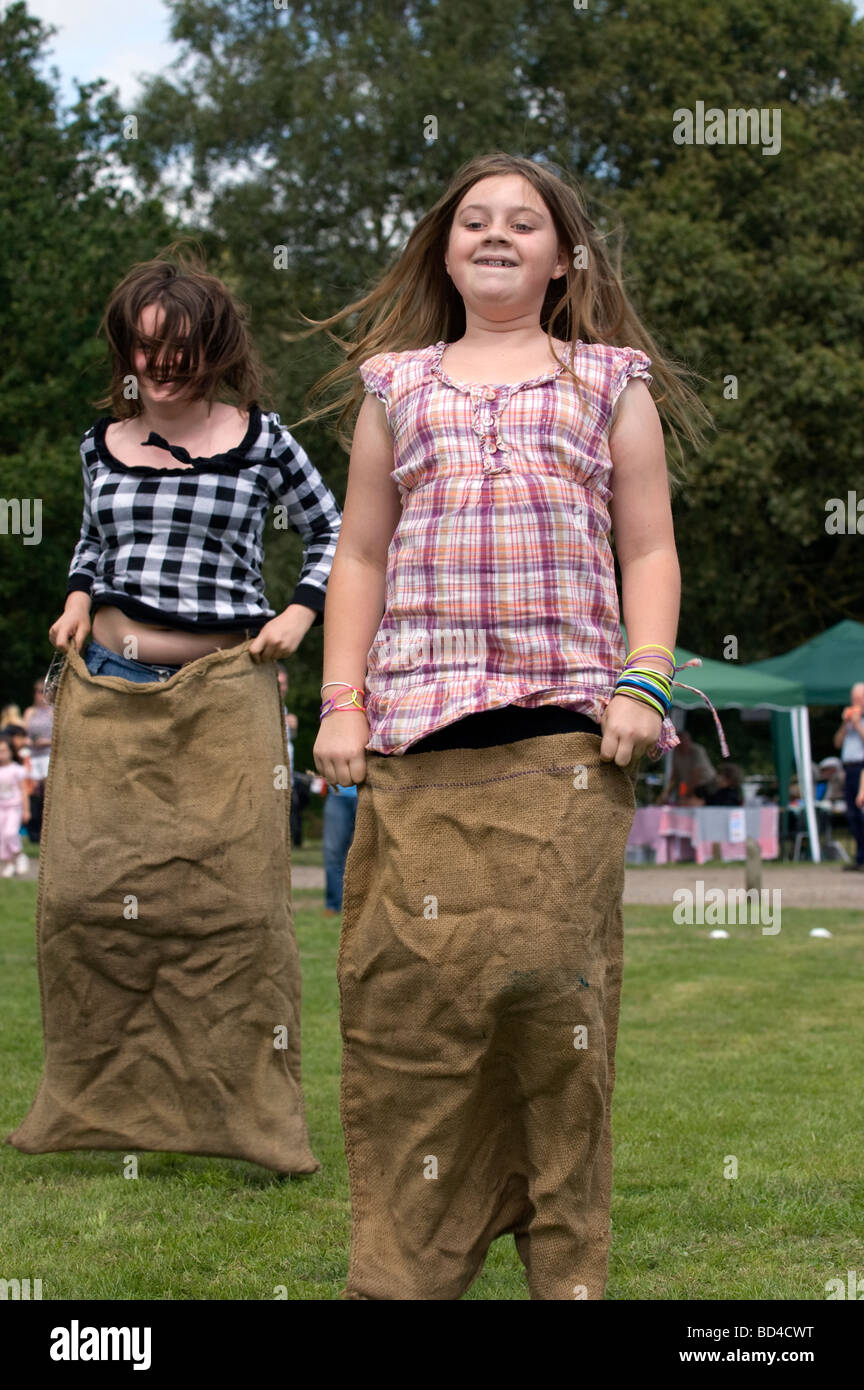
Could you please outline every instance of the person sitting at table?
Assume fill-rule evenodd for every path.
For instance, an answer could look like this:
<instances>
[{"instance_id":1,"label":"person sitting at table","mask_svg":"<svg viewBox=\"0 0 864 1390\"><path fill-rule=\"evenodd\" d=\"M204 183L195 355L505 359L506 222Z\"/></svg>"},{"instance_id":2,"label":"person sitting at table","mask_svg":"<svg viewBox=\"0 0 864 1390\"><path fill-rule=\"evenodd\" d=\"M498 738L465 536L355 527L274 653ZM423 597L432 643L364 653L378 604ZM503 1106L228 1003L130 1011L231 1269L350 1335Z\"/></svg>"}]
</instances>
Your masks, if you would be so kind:
<instances>
[{"instance_id":1,"label":"person sitting at table","mask_svg":"<svg viewBox=\"0 0 864 1390\"><path fill-rule=\"evenodd\" d=\"M704 804L711 806L739 806L743 805L742 784L742 773L739 766L731 762L723 762L719 770L718 783L715 789L706 791L704 795Z\"/></svg>"},{"instance_id":2,"label":"person sitting at table","mask_svg":"<svg viewBox=\"0 0 864 1390\"><path fill-rule=\"evenodd\" d=\"M694 742L689 732L683 729L679 734L680 743L673 749L671 773L658 798L660 804L668 801L674 788L678 790L677 805L703 805L706 793L716 791L718 787L717 774L703 746Z\"/></svg>"},{"instance_id":3,"label":"person sitting at table","mask_svg":"<svg viewBox=\"0 0 864 1390\"><path fill-rule=\"evenodd\" d=\"M822 759L818 765L819 775L819 782L825 784L821 799L830 803L841 803L845 809L845 774L843 765L839 757L831 756Z\"/></svg>"}]
</instances>

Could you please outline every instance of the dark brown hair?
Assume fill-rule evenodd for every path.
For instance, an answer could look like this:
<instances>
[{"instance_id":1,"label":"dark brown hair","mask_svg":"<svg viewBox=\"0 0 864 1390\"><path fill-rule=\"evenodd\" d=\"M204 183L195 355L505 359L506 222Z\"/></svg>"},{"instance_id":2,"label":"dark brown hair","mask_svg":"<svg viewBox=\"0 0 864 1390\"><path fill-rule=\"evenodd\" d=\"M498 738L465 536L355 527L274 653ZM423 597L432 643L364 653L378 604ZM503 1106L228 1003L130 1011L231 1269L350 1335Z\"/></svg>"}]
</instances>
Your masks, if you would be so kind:
<instances>
[{"instance_id":1,"label":"dark brown hair","mask_svg":"<svg viewBox=\"0 0 864 1390\"><path fill-rule=\"evenodd\" d=\"M112 356L112 380L108 392L94 404L98 407L110 406L118 419L134 418L144 409L137 393L132 400L126 394L129 378L136 378L134 355L139 341L147 354L147 373L154 381L193 385L191 399L212 401L228 393L243 410L262 399L269 404L270 396L264 385L265 371L250 335L247 310L222 281L207 271L201 247L182 238L157 253L155 259L135 264L111 294L98 331L105 333ZM142 310L151 305L161 306L164 316L156 337L141 336L137 327Z\"/></svg>"},{"instance_id":2,"label":"dark brown hair","mask_svg":"<svg viewBox=\"0 0 864 1390\"><path fill-rule=\"evenodd\" d=\"M15 748L11 734L4 733L0 735L0 742L4 743L9 749L12 761L21 764L21 758L17 749Z\"/></svg>"},{"instance_id":3,"label":"dark brown hair","mask_svg":"<svg viewBox=\"0 0 864 1390\"><path fill-rule=\"evenodd\" d=\"M318 380L306 395L306 409L332 387L342 388L338 395L290 427L340 411L335 429L339 442L349 450L350 436L344 427L362 401L364 390L357 368L367 358L381 352L421 348L442 340L452 342L465 332L464 301L445 270L444 257L454 215L465 194L481 179L495 175L521 175L531 183L549 210L561 245L569 250L567 275L549 282L539 320L557 362L554 338L568 341L575 352L576 341L640 348L652 359L652 394L684 464L678 430L698 449L706 443L702 427L713 424L711 413L685 380L699 376L661 351L628 299L622 280L620 240L612 262L604 244L610 234L599 231L586 212L584 196L574 180L532 160L500 151L471 159L457 171L445 193L417 223L404 246L371 291L330 317L319 321L300 315L313 329L282 336L289 342L323 330L346 354L345 360ZM342 341L329 329L352 314L357 316L349 342ZM588 263L584 269L575 269L570 249L585 248ZM672 487L683 480L685 472L668 469ZM578 377L566 361L563 366L582 391Z\"/></svg>"}]
</instances>

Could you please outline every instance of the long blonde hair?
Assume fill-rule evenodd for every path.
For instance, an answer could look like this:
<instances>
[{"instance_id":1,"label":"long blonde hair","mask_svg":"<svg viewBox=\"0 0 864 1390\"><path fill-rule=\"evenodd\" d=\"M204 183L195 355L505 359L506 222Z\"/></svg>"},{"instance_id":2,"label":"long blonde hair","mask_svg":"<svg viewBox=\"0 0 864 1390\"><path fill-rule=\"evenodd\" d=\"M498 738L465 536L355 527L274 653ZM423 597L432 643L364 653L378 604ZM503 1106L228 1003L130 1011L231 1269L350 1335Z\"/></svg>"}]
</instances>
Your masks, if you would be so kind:
<instances>
[{"instance_id":1,"label":"long blonde hair","mask_svg":"<svg viewBox=\"0 0 864 1390\"><path fill-rule=\"evenodd\" d=\"M562 246L587 249L587 268L576 270L568 254L567 275L549 282L539 318L556 361L554 338L568 342L574 355L577 341L640 348L652 359L652 396L673 440L683 468L668 469L672 488L685 480L684 458L679 431L698 449L706 444L702 427L713 424L712 415L685 379L708 380L663 354L633 308L623 287L619 241L613 266L604 244L610 235L598 230L585 211L584 196L576 183L531 160L500 151L471 159L457 171L444 194L417 224L372 291L323 321L300 316L314 328L282 337L293 342L324 330L345 354L345 360L313 383L304 400L308 413L290 428L339 412L335 433L342 447L350 451L351 435L345 427L363 401L364 389L356 368L376 353L423 348L440 341L453 342L465 333L465 304L445 269L444 258L453 218L464 196L479 180L496 175L521 175L530 182L546 204ZM331 333L332 326L356 314L350 341ZM336 396L314 410L312 404L336 388ZM567 361L563 365L581 391L581 383Z\"/></svg>"}]
</instances>

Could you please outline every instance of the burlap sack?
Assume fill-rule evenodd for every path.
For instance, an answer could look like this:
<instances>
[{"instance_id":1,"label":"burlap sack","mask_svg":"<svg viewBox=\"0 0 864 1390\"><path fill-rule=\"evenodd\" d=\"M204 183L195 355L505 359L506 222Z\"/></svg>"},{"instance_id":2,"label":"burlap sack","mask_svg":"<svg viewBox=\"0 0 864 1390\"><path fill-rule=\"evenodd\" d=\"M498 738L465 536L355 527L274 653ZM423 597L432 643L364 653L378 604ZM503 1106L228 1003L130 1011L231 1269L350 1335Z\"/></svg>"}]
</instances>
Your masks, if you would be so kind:
<instances>
[{"instance_id":1,"label":"burlap sack","mask_svg":"<svg viewBox=\"0 0 864 1390\"><path fill-rule=\"evenodd\" d=\"M346 867L339 962L343 1051L341 1105L352 1200L350 1268L344 1297L370 1299L457 1299L480 1273L490 1241L512 1231L533 1299L602 1298L607 1274L612 1163L610 1115L622 964L622 898L626 843L635 810L634 777L613 763L600 761L600 736L577 732L525 739L498 747L368 758L367 780L360 784L355 834Z\"/></svg>"},{"instance_id":2,"label":"burlap sack","mask_svg":"<svg viewBox=\"0 0 864 1390\"><path fill-rule=\"evenodd\" d=\"M300 972L290 899L289 788L277 784L288 757L275 665L252 662L248 641L189 663L164 683L142 684L91 674L73 648L64 667L57 694L41 847L37 913L37 940L45 1050L44 1073L29 1114L6 1141L27 1153L77 1149L158 1150L246 1159L282 1173L311 1173L320 1168L308 1145L300 1069Z\"/></svg>"}]
</instances>

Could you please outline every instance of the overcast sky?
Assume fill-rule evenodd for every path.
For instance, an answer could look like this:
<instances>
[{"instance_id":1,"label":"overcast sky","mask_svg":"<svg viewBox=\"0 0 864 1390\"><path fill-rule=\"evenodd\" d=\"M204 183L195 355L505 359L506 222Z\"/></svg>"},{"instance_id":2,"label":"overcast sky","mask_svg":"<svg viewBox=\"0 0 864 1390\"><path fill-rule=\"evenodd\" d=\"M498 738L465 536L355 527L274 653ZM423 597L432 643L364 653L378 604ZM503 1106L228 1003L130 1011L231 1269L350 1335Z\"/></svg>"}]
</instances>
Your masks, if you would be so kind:
<instances>
[{"instance_id":1,"label":"overcast sky","mask_svg":"<svg viewBox=\"0 0 864 1390\"><path fill-rule=\"evenodd\" d=\"M103 76L119 88L122 103L129 108L133 105L138 88L137 73L156 73L166 68L178 56L179 48L169 41L169 12L161 0L137 0L133 5L123 0L26 0L30 12L59 29L50 44L47 66L57 66L61 75L61 90L66 103L76 95L72 80L75 76L84 82ZM856 0L855 9L860 14L864 13L864 0ZM803 8L808 0L800 0Z\"/></svg>"},{"instance_id":2,"label":"overcast sky","mask_svg":"<svg viewBox=\"0 0 864 1390\"><path fill-rule=\"evenodd\" d=\"M131 4L122 0L27 0L27 8L34 15L58 30L48 45L46 68L56 65L61 75L61 90L65 102L71 102L75 94L72 78L88 82L102 76L118 87L124 105L132 104L139 87L137 73L150 74L165 69L178 55L178 46L169 41L169 12L160 0L138 0Z\"/></svg>"}]
</instances>

